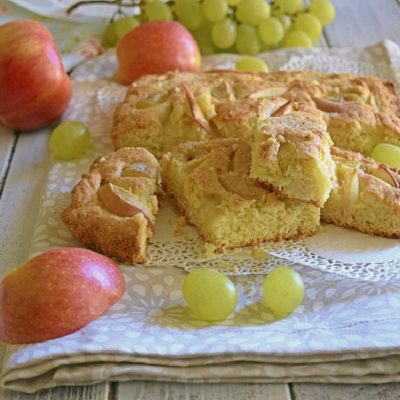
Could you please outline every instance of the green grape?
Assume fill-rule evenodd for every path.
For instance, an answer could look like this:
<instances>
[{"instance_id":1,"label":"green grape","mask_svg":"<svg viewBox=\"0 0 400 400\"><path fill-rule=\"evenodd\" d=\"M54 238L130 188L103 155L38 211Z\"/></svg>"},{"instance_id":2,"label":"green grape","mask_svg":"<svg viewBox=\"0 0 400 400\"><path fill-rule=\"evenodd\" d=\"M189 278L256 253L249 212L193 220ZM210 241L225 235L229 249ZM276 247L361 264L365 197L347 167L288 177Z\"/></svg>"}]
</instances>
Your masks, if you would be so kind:
<instances>
[{"instance_id":1,"label":"green grape","mask_svg":"<svg viewBox=\"0 0 400 400\"><path fill-rule=\"evenodd\" d=\"M237 4L242 0L227 0L228 5L231 6L237 6Z\"/></svg>"},{"instance_id":2,"label":"green grape","mask_svg":"<svg viewBox=\"0 0 400 400\"><path fill-rule=\"evenodd\" d=\"M269 17L269 18L262 20L258 28L258 32L263 42L268 45L274 45L278 43L283 39L284 33L284 27L278 19L274 17Z\"/></svg>"},{"instance_id":3,"label":"green grape","mask_svg":"<svg viewBox=\"0 0 400 400\"><path fill-rule=\"evenodd\" d=\"M201 27L196 30L192 32L194 36L199 47L200 51L202 55L210 55L216 53L216 49L212 41L211 34L212 25L211 24L206 22Z\"/></svg>"},{"instance_id":4,"label":"green grape","mask_svg":"<svg viewBox=\"0 0 400 400\"><path fill-rule=\"evenodd\" d=\"M266 63L261 59L257 57L253 57L247 56L249 57L243 57L238 60L236 64L236 70L246 72L268 72L268 67Z\"/></svg>"},{"instance_id":5,"label":"green grape","mask_svg":"<svg viewBox=\"0 0 400 400\"><path fill-rule=\"evenodd\" d=\"M226 1L227 0L204 0L203 5L203 11L204 15L209 21L214 22L218 22L224 19L228 12L228 5Z\"/></svg>"},{"instance_id":6,"label":"green grape","mask_svg":"<svg viewBox=\"0 0 400 400\"><path fill-rule=\"evenodd\" d=\"M168 5L159 0L155 0L151 1L148 1L144 6L144 11L147 17L148 22L149 21L168 20L174 19L173 18L171 10Z\"/></svg>"},{"instance_id":7,"label":"green grape","mask_svg":"<svg viewBox=\"0 0 400 400\"><path fill-rule=\"evenodd\" d=\"M323 26L329 24L334 20L336 11L334 5L328 0L312 0L309 6L309 12L319 19Z\"/></svg>"},{"instance_id":8,"label":"green grape","mask_svg":"<svg viewBox=\"0 0 400 400\"><path fill-rule=\"evenodd\" d=\"M204 20L204 17L201 5L197 0L175 0L175 7L174 9L177 16L178 21L184 25L190 30L195 30L199 28L202 24Z\"/></svg>"},{"instance_id":9,"label":"green grape","mask_svg":"<svg viewBox=\"0 0 400 400\"><path fill-rule=\"evenodd\" d=\"M185 300L192 311L198 318L210 321L220 321L226 319L235 309L237 302L237 293L235 285L228 277L217 271L209 268L199 268L189 273L186 277L183 284L183 295Z\"/></svg>"},{"instance_id":10,"label":"green grape","mask_svg":"<svg viewBox=\"0 0 400 400\"><path fill-rule=\"evenodd\" d=\"M276 6L277 7L284 13L293 15L304 10L304 0L275 0Z\"/></svg>"},{"instance_id":11,"label":"green grape","mask_svg":"<svg viewBox=\"0 0 400 400\"><path fill-rule=\"evenodd\" d=\"M271 16L278 17L285 14L284 13L283 8L275 2L274 1L271 5Z\"/></svg>"},{"instance_id":12,"label":"green grape","mask_svg":"<svg viewBox=\"0 0 400 400\"><path fill-rule=\"evenodd\" d=\"M260 22L262 20L269 17L270 13L270 7L268 3L264 0L243 0L238 3L236 11L237 20L244 23L257 26Z\"/></svg>"},{"instance_id":13,"label":"green grape","mask_svg":"<svg viewBox=\"0 0 400 400\"><path fill-rule=\"evenodd\" d=\"M263 283L263 303L268 308L276 315L287 315L293 311L303 302L304 296L304 284L302 278L296 271L289 267L282 266L275 269L266 276Z\"/></svg>"},{"instance_id":14,"label":"green grape","mask_svg":"<svg viewBox=\"0 0 400 400\"><path fill-rule=\"evenodd\" d=\"M215 46L221 49L227 49L234 45L236 39L237 33L237 27L235 22L231 18L227 18L213 25L211 33L212 40Z\"/></svg>"},{"instance_id":15,"label":"green grape","mask_svg":"<svg viewBox=\"0 0 400 400\"><path fill-rule=\"evenodd\" d=\"M277 16L277 17L281 23L283 27L285 32L287 32L291 26L292 25L292 21L290 17L288 15L284 14L283 15Z\"/></svg>"},{"instance_id":16,"label":"green grape","mask_svg":"<svg viewBox=\"0 0 400 400\"><path fill-rule=\"evenodd\" d=\"M311 14L307 13L303 13L298 15L294 24L294 28L301 31L305 32L313 41L317 41L320 37L322 30L322 26L320 22L316 17Z\"/></svg>"},{"instance_id":17,"label":"green grape","mask_svg":"<svg viewBox=\"0 0 400 400\"><path fill-rule=\"evenodd\" d=\"M138 20L134 17L130 16L126 16L118 19L113 22L118 40L120 40L126 34L130 31L135 28L140 24Z\"/></svg>"},{"instance_id":18,"label":"green grape","mask_svg":"<svg viewBox=\"0 0 400 400\"><path fill-rule=\"evenodd\" d=\"M115 30L115 25L113 22L109 22L111 23L108 23L102 35L102 42L104 46L109 47L114 47L118 41L118 37Z\"/></svg>"},{"instance_id":19,"label":"green grape","mask_svg":"<svg viewBox=\"0 0 400 400\"><path fill-rule=\"evenodd\" d=\"M387 143L380 143L374 147L371 154L371 158L372 158L378 162L385 164L392 168L400 168L400 147L398 146Z\"/></svg>"},{"instance_id":20,"label":"green grape","mask_svg":"<svg viewBox=\"0 0 400 400\"><path fill-rule=\"evenodd\" d=\"M85 125L78 121L64 121L55 128L51 134L49 144L50 149L54 157L61 160L71 160L83 154L88 148L90 138L89 131Z\"/></svg>"},{"instance_id":21,"label":"green grape","mask_svg":"<svg viewBox=\"0 0 400 400\"><path fill-rule=\"evenodd\" d=\"M261 47L259 39L257 33L256 28L250 25L246 24L240 24L238 28L236 43L236 48L238 53L243 54L249 54L253 55L259 53Z\"/></svg>"},{"instance_id":22,"label":"green grape","mask_svg":"<svg viewBox=\"0 0 400 400\"><path fill-rule=\"evenodd\" d=\"M308 35L305 32L297 30L292 30L287 33L287 34L284 39L283 43L283 47L288 47L307 48L311 48L312 46L312 41Z\"/></svg>"}]
</instances>

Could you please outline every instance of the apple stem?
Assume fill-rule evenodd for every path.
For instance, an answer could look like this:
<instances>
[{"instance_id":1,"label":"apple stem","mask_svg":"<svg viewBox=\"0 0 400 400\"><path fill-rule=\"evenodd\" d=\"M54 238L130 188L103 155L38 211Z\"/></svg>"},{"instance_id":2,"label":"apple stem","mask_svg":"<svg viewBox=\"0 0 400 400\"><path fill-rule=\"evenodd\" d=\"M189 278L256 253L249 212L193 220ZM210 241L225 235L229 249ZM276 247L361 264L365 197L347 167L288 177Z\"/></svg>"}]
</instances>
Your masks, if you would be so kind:
<instances>
[{"instance_id":1,"label":"apple stem","mask_svg":"<svg viewBox=\"0 0 400 400\"><path fill-rule=\"evenodd\" d=\"M135 7L141 4L141 0L131 0L131 3L123 3L123 1L119 0L88 0L86 1L77 1L79 2L73 4L69 7L67 8L66 13L66 14L70 14L71 13L76 9L81 6L87 5L98 4L105 4L117 6L120 11L121 7Z\"/></svg>"}]
</instances>

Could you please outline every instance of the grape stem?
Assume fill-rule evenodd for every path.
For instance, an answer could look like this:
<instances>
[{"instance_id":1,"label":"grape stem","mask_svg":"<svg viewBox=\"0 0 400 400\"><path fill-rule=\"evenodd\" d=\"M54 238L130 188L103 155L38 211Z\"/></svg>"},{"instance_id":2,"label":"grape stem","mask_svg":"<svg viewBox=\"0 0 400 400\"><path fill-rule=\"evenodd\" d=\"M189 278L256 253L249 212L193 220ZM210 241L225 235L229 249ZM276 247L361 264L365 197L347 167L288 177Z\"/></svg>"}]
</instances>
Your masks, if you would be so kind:
<instances>
[{"instance_id":1,"label":"grape stem","mask_svg":"<svg viewBox=\"0 0 400 400\"><path fill-rule=\"evenodd\" d=\"M141 4L141 0L133 0L129 3L122 3L124 2L120 0L114 1L116 0L89 0L85 1L77 1L79 2L73 4L69 7L67 8L66 13L66 14L70 14L76 9L79 7L87 5L100 4L105 4L117 6L118 6L119 11L122 7L136 7Z\"/></svg>"}]
</instances>

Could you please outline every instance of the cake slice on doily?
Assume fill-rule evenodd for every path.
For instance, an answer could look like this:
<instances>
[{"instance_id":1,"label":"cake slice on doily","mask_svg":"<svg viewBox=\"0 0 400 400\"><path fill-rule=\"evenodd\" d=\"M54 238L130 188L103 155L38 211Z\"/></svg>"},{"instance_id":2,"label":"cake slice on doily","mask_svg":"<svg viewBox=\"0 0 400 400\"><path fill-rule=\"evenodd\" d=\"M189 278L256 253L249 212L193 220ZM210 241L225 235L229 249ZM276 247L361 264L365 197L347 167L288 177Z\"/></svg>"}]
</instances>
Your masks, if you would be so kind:
<instances>
[{"instance_id":1,"label":"cake slice on doily","mask_svg":"<svg viewBox=\"0 0 400 400\"><path fill-rule=\"evenodd\" d=\"M238 139L221 139L216 141L186 143L179 146L172 152L165 155L161 161L161 170L163 185L177 207L196 228L205 241L210 242L219 250L254 244L267 240L280 240L308 236L315 233L319 225L320 209L313 204L289 199L279 199L275 193L265 188L249 177L251 157L250 145Z\"/></svg>"},{"instance_id":2,"label":"cake slice on doily","mask_svg":"<svg viewBox=\"0 0 400 400\"><path fill-rule=\"evenodd\" d=\"M318 116L303 112L291 112L278 116L273 116L260 122L258 126L253 130L253 138L251 142L252 151L250 176L271 187L279 194L289 198L314 203L321 208L328 198L332 187L335 173L335 166L330 154L330 148L333 144L326 129L326 123Z\"/></svg>"},{"instance_id":3,"label":"cake slice on doily","mask_svg":"<svg viewBox=\"0 0 400 400\"><path fill-rule=\"evenodd\" d=\"M111 256L130 263L142 263L146 260L147 243L153 234L156 214L158 210L158 203L156 195L159 178L159 164L155 157L144 148L123 148L96 160L74 188L71 194L71 205L62 214L62 219L76 237L85 245L106 255Z\"/></svg>"},{"instance_id":4,"label":"cake slice on doily","mask_svg":"<svg viewBox=\"0 0 400 400\"><path fill-rule=\"evenodd\" d=\"M366 233L393 238L400 237L400 176L397 170L392 169L360 154L332 147L331 153L336 165L337 182L332 190L329 198L321 212L322 221L349 228L353 228Z\"/></svg>"}]
</instances>

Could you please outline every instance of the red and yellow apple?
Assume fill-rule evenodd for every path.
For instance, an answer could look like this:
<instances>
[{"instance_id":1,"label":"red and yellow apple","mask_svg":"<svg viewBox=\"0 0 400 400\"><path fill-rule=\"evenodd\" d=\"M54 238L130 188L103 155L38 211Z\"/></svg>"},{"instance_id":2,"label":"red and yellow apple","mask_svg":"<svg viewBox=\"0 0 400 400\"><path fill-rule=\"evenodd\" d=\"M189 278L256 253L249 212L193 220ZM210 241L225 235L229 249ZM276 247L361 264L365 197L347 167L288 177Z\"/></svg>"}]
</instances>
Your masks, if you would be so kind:
<instances>
[{"instance_id":1,"label":"red and yellow apple","mask_svg":"<svg viewBox=\"0 0 400 400\"><path fill-rule=\"evenodd\" d=\"M118 68L115 78L119 83L127 85L144 74L160 74L172 71L185 71L194 72L200 70L201 59L200 52L197 43L191 33L182 25L175 21L155 21L141 24L141 25L127 33L118 43L117 48Z\"/></svg>"},{"instance_id":2,"label":"red and yellow apple","mask_svg":"<svg viewBox=\"0 0 400 400\"><path fill-rule=\"evenodd\" d=\"M26 130L33 130L44 126L59 118L67 106L71 96L71 82L65 71L51 33L43 24L32 20L16 20L0 26L0 123L13 129Z\"/></svg>"},{"instance_id":3,"label":"red and yellow apple","mask_svg":"<svg viewBox=\"0 0 400 400\"><path fill-rule=\"evenodd\" d=\"M86 249L76 248L55 248L33 258L11 271L0 284L0 340L14 344L24 344L38 342L66 335L80 329L98 317L121 298L126 290L123 275L114 261L102 255Z\"/></svg>"}]
</instances>

